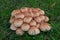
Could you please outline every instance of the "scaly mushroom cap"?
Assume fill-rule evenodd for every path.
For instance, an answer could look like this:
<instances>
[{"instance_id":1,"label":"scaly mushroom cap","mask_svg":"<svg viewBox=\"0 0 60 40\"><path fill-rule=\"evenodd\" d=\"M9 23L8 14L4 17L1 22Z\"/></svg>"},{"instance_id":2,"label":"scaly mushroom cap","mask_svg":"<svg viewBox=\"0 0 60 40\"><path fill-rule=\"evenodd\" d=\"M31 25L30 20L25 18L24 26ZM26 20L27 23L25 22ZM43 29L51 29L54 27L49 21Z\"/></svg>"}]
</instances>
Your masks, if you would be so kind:
<instances>
[{"instance_id":1,"label":"scaly mushroom cap","mask_svg":"<svg viewBox=\"0 0 60 40\"><path fill-rule=\"evenodd\" d=\"M24 33L19 27L16 31L16 34L19 35L23 35Z\"/></svg>"},{"instance_id":2,"label":"scaly mushroom cap","mask_svg":"<svg viewBox=\"0 0 60 40\"><path fill-rule=\"evenodd\" d=\"M15 24L11 24L10 29L12 30L16 30L18 28L13 25Z\"/></svg>"},{"instance_id":3,"label":"scaly mushroom cap","mask_svg":"<svg viewBox=\"0 0 60 40\"><path fill-rule=\"evenodd\" d=\"M40 30L39 29L35 27L31 27L28 31L28 34L31 35L36 35L40 33Z\"/></svg>"},{"instance_id":4,"label":"scaly mushroom cap","mask_svg":"<svg viewBox=\"0 0 60 40\"><path fill-rule=\"evenodd\" d=\"M25 23L23 25L22 23L21 29L24 31L28 31L30 27L30 25Z\"/></svg>"},{"instance_id":5,"label":"scaly mushroom cap","mask_svg":"<svg viewBox=\"0 0 60 40\"><path fill-rule=\"evenodd\" d=\"M41 23L40 28L41 31L49 31L51 28L49 24L47 23Z\"/></svg>"},{"instance_id":6,"label":"scaly mushroom cap","mask_svg":"<svg viewBox=\"0 0 60 40\"><path fill-rule=\"evenodd\" d=\"M23 20L21 19L15 19L14 24L16 27L20 27L23 23Z\"/></svg>"}]
</instances>

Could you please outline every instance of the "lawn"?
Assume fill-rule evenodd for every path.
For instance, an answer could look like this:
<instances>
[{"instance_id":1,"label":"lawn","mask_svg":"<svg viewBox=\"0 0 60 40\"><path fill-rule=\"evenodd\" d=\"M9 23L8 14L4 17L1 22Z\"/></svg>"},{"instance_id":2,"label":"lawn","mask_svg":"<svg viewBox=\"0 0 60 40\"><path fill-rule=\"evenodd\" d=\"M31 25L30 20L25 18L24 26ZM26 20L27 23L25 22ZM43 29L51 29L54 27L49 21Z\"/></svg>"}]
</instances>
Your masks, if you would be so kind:
<instances>
[{"instance_id":1,"label":"lawn","mask_svg":"<svg viewBox=\"0 0 60 40\"><path fill-rule=\"evenodd\" d=\"M0 0L0 40L60 40L60 27L59 29L60 25L60 0ZM45 15L49 17L50 18L49 22L51 25L52 29L50 31L46 32L41 32L39 35L31 36L26 33L22 36L18 35L16 35L14 31L10 30L9 17L10 19L11 13L14 9L18 9L22 7L32 7L36 8L36 7L40 8L45 11Z\"/></svg>"}]
</instances>

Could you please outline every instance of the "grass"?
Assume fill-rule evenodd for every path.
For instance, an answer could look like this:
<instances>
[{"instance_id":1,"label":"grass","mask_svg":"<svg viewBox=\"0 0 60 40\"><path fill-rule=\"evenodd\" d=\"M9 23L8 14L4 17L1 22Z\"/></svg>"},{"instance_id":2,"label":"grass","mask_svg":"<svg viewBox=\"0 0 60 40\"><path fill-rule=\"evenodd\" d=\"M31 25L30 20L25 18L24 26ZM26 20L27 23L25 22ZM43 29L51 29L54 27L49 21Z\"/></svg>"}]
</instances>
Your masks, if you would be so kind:
<instances>
[{"instance_id":1,"label":"grass","mask_svg":"<svg viewBox=\"0 0 60 40\"><path fill-rule=\"evenodd\" d=\"M60 25L60 0L0 0L0 40L60 40L60 27L59 29ZM12 11L12 10L17 9L22 7L34 7L34 8L38 7L44 10L45 11L45 15L47 15L50 19L49 23L51 24L52 29L50 31L46 32L42 32L38 35L32 36L28 35L27 33L22 36L16 35L15 32L10 30L9 25L10 27L9 21L10 15Z\"/></svg>"}]
</instances>

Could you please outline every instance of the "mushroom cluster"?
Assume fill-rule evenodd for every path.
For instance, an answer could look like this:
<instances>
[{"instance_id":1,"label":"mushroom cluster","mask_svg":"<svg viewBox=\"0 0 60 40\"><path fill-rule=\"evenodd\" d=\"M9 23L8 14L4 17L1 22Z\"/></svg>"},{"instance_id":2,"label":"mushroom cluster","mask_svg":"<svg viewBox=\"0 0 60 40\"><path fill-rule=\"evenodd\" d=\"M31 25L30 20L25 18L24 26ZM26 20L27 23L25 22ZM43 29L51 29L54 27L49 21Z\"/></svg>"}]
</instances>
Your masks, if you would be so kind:
<instances>
[{"instance_id":1,"label":"mushroom cluster","mask_svg":"<svg viewBox=\"0 0 60 40\"><path fill-rule=\"evenodd\" d=\"M48 24L49 18L46 16L44 16L45 12L42 10L38 8L34 8L22 7L21 9L17 9L12 11L10 21L9 21L11 25L10 28L12 30L16 31L16 34L21 35L25 34L23 33L26 32L30 35L36 35L40 33L41 31L45 31L43 32L48 31L51 29L50 24Z\"/></svg>"}]
</instances>

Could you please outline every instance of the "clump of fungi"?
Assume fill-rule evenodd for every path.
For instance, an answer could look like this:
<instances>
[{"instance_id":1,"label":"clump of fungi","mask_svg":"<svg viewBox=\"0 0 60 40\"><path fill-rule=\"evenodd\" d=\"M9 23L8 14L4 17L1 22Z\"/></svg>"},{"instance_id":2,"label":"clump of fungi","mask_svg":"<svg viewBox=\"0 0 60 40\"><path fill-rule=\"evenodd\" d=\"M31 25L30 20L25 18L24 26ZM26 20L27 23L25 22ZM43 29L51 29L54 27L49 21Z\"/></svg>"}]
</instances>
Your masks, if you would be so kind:
<instances>
[{"instance_id":1,"label":"clump of fungi","mask_svg":"<svg viewBox=\"0 0 60 40\"><path fill-rule=\"evenodd\" d=\"M12 30L16 31L16 34L21 35L23 35L25 31L30 35L36 35L40 33L40 31L45 31L43 32L48 31L51 29L50 24L46 23L49 21L49 18L46 16L43 15L45 14L44 11L38 8L33 8L23 7L23 8L15 10L12 11L10 21L9 21L11 25L10 28Z\"/></svg>"}]
</instances>

